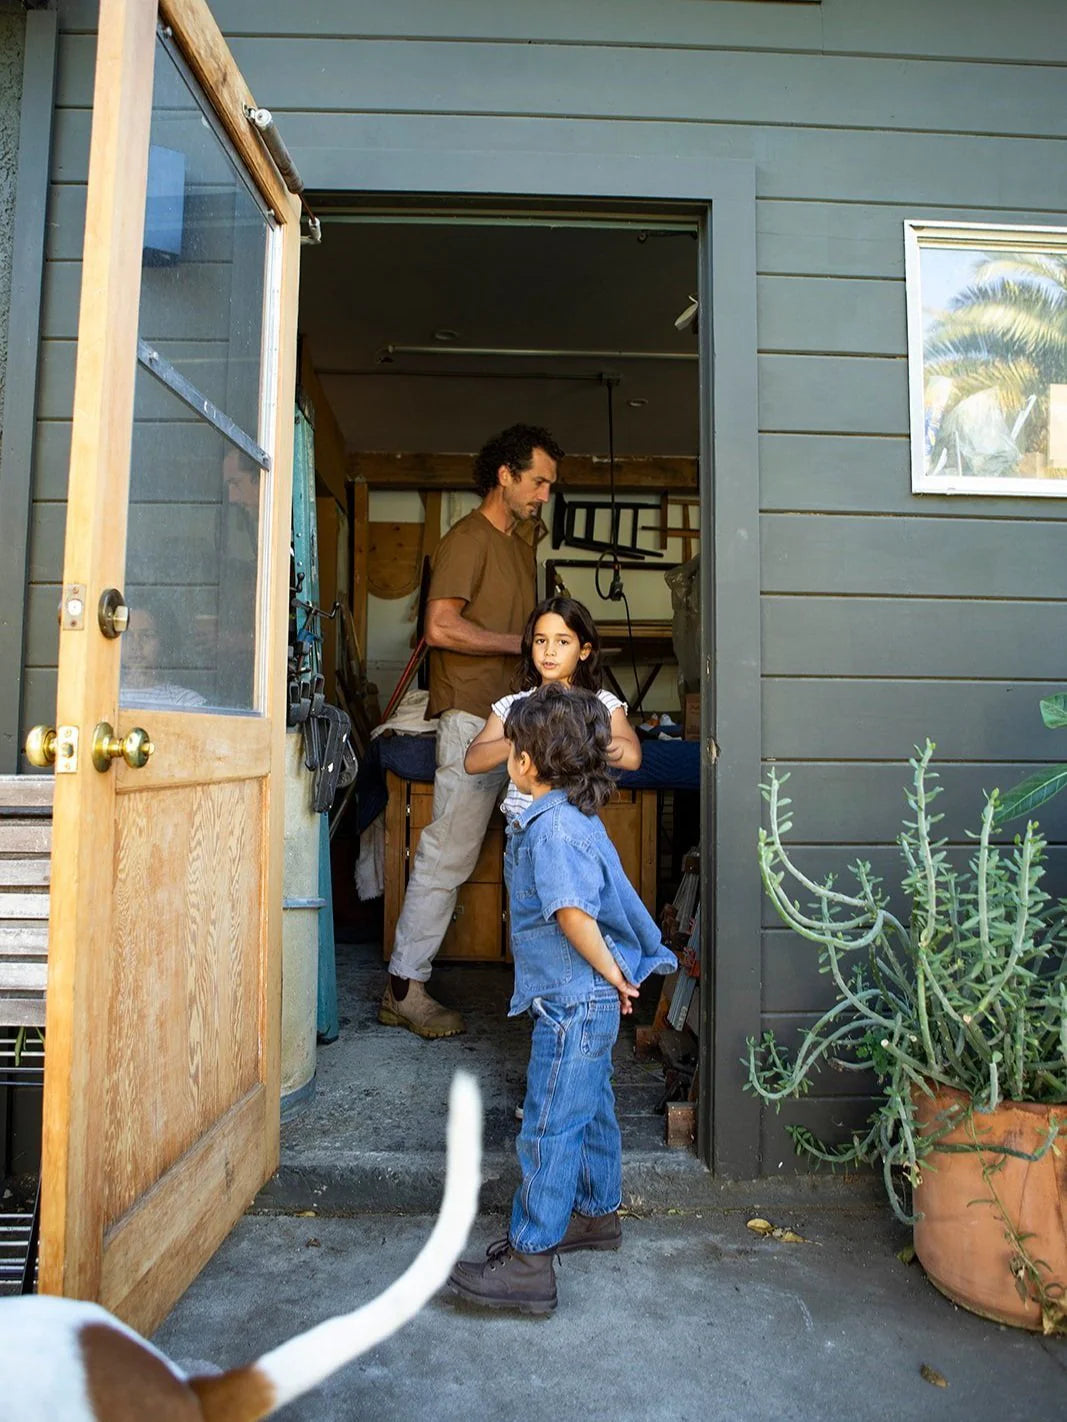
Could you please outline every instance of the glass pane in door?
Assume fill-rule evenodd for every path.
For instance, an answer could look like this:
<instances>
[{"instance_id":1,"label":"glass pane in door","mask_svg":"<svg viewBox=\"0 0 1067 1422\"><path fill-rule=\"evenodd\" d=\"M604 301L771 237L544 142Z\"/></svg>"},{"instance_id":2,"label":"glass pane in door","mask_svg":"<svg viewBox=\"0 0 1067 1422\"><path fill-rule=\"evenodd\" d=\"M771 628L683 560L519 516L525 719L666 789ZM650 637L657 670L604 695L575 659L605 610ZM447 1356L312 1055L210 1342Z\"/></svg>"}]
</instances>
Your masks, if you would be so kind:
<instances>
[{"instance_id":1,"label":"glass pane in door","mask_svg":"<svg viewBox=\"0 0 1067 1422\"><path fill-rule=\"evenodd\" d=\"M191 74L164 39L157 42L140 299L138 364L135 391L125 594L132 613L123 642L120 698L123 706L252 711L260 707L257 636L262 617L262 534L268 515L270 455L264 444L271 419L262 394L274 384L264 345L275 289L275 224L251 189Z\"/></svg>"}]
</instances>

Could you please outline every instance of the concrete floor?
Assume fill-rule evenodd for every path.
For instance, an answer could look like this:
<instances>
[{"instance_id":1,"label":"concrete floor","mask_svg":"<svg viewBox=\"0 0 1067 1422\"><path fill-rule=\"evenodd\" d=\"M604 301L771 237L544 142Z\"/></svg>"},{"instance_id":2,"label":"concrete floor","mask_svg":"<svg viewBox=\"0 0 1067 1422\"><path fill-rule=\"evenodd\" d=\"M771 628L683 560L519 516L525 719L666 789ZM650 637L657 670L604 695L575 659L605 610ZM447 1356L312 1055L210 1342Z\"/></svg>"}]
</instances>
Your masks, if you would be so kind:
<instances>
[{"instance_id":1,"label":"concrete floor","mask_svg":"<svg viewBox=\"0 0 1067 1422\"><path fill-rule=\"evenodd\" d=\"M1051 1422L1067 1412L1067 1340L1049 1340L986 1322L954 1307L930 1286L918 1265L901 1264L895 1252L907 1238L883 1207L772 1211L756 1186L746 1209L689 1210L624 1220L624 1248L617 1254L574 1254L558 1264L558 1312L543 1319L484 1312L442 1293L409 1325L277 1415L286 1422L408 1422L415 1418L440 1422L767 1422L785 1419L897 1422L964 1419L968 1422ZM154 1338L178 1361L208 1359L225 1368L242 1363L335 1312L354 1309L394 1280L416 1253L433 1221L413 1214L341 1218L245 1217ZM755 1237L744 1226L750 1210L790 1225L811 1242L792 1245ZM503 1218L479 1218L470 1255L503 1229ZM923 1379L923 1364L946 1380L944 1389Z\"/></svg>"},{"instance_id":2,"label":"concrete floor","mask_svg":"<svg viewBox=\"0 0 1067 1422\"><path fill-rule=\"evenodd\" d=\"M662 1145L661 1068L636 1062L622 1039L615 1064L624 1143L625 1239L620 1254L571 1254L557 1265L561 1307L547 1320L483 1312L442 1293L406 1327L277 1415L286 1422L431 1419L442 1422L693 1422L839 1418L846 1422L925 1422L934 1417L984 1422L1043 1422L1067 1415L1067 1340L1048 1340L986 1322L954 1307L896 1253L909 1237L892 1219L874 1179L846 1180L828 1175L725 1184L712 1179L692 1154ZM443 1176L443 1113L452 1070L461 1063L480 1077L485 1103L485 1185L468 1257L505 1230L504 1212L515 1184L513 1106L521 1096L528 1025L505 1017L509 970L442 965L434 979L441 997L468 1014L469 1034L433 1044L374 1021L384 974L376 945L337 950L342 1038L319 1052L316 1095L283 1129L281 1169L156 1334L157 1344L183 1364L239 1365L329 1316L358 1307L391 1283L413 1258L432 1225ZM792 1227L807 1243L760 1239L745 1228L752 1214ZM942 1377L945 1388L923 1378L923 1364Z\"/></svg>"},{"instance_id":3,"label":"concrete floor","mask_svg":"<svg viewBox=\"0 0 1067 1422\"><path fill-rule=\"evenodd\" d=\"M510 966L442 964L434 971L433 990L443 1001L464 1011L468 1030L458 1037L428 1042L407 1031L378 1025L375 1015L386 976L378 943L337 945L337 981L341 1034L336 1042L318 1049L314 1095L282 1127L280 1170L256 1200L259 1209L351 1211L436 1208L443 1176L443 1119L452 1073L460 1065L474 1072L482 1088L488 1205L503 1205L518 1181L514 1167L515 1107L523 1098L530 1029L529 1019L506 1017L513 979ZM615 1055L614 1084L626 1160L653 1179L677 1173L682 1180L707 1175L690 1152L664 1146L664 1117L658 1110L665 1089L662 1062L637 1062L633 1052L634 1024L653 1013L660 984L658 978L646 989L634 1018L625 1020Z\"/></svg>"}]
</instances>

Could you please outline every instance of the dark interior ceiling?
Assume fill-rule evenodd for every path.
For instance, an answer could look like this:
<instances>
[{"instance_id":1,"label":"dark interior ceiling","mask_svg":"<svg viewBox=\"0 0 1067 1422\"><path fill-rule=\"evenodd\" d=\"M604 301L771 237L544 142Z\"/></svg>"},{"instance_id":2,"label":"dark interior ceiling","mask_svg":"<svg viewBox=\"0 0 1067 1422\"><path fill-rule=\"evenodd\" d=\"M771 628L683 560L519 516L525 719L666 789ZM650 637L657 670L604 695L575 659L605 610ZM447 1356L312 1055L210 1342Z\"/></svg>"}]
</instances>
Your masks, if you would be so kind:
<instances>
[{"instance_id":1,"label":"dark interior ceiling","mask_svg":"<svg viewBox=\"0 0 1067 1422\"><path fill-rule=\"evenodd\" d=\"M698 369L696 332L674 328L697 288L696 226L636 221L628 225L588 219L374 217L323 215L323 244L302 248L300 327L350 450L471 452L498 429L519 420L546 425L569 453L608 453L607 388L601 376L619 376L612 398L617 455L696 455L698 446Z\"/></svg>"}]
</instances>

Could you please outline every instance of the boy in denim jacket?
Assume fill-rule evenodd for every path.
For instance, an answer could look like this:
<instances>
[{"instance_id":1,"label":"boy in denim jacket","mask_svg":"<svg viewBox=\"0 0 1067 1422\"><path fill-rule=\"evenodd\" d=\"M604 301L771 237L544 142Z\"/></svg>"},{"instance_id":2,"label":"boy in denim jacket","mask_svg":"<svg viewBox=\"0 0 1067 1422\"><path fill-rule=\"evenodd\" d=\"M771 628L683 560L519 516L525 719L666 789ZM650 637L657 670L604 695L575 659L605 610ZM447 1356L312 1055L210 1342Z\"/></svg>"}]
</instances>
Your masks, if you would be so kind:
<instances>
[{"instance_id":1,"label":"boy in denim jacket","mask_svg":"<svg viewBox=\"0 0 1067 1422\"><path fill-rule=\"evenodd\" d=\"M629 880L596 812L615 790L605 759L611 736L609 715L595 694L548 683L511 707L506 720L509 777L533 801L508 825L504 875L509 890L515 987L508 1015L529 1012L534 1022L522 1126L517 1145L523 1180L514 1198L508 1236L490 1245L484 1260L459 1261L448 1282L453 1293L487 1306L544 1314L557 1307L554 1254L579 1249L617 1249L620 1243L621 1143L611 1084L612 1054L622 1014L628 1014L646 976L675 970L677 963Z\"/></svg>"}]
</instances>

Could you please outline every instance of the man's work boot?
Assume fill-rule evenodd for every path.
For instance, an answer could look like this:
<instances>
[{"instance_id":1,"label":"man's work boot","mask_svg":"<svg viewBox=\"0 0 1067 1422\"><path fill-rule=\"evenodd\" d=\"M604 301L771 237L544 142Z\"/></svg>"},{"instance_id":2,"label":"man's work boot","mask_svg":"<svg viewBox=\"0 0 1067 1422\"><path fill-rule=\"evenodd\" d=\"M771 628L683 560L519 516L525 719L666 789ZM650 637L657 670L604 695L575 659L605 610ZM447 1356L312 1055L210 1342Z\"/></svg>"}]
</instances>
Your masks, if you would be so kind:
<instances>
[{"instance_id":1,"label":"man's work boot","mask_svg":"<svg viewBox=\"0 0 1067 1422\"><path fill-rule=\"evenodd\" d=\"M385 1025L403 1027L426 1039L442 1038L465 1032L465 1022L456 1010L446 1008L430 996L424 983L414 980L397 979L390 975L379 1007L378 1021Z\"/></svg>"},{"instance_id":2,"label":"man's work boot","mask_svg":"<svg viewBox=\"0 0 1067 1422\"><path fill-rule=\"evenodd\" d=\"M512 1248L506 1238L490 1244L484 1260L457 1261L447 1282L449 1289L462 1298L489 1308L512 1309L525 1314L547 1314L557 1307L557 1293L553 1259L554 1250L536 1254L522 1254Z\"/></svg>"},{"instance_id":3,"label":"man's work boot","mask_svg":"<svg viewBox=\"0 0 1067 1422\"><path fill-rule=\"evenodd\" d=\"M619 1250L622 1238L621 1225L617 1211L606 1215L591 1217L577 1213L573 1214L564 1237L556 1247L555 1252L560 1254L580 1250Z\"/></svg>"}]
</instances>

